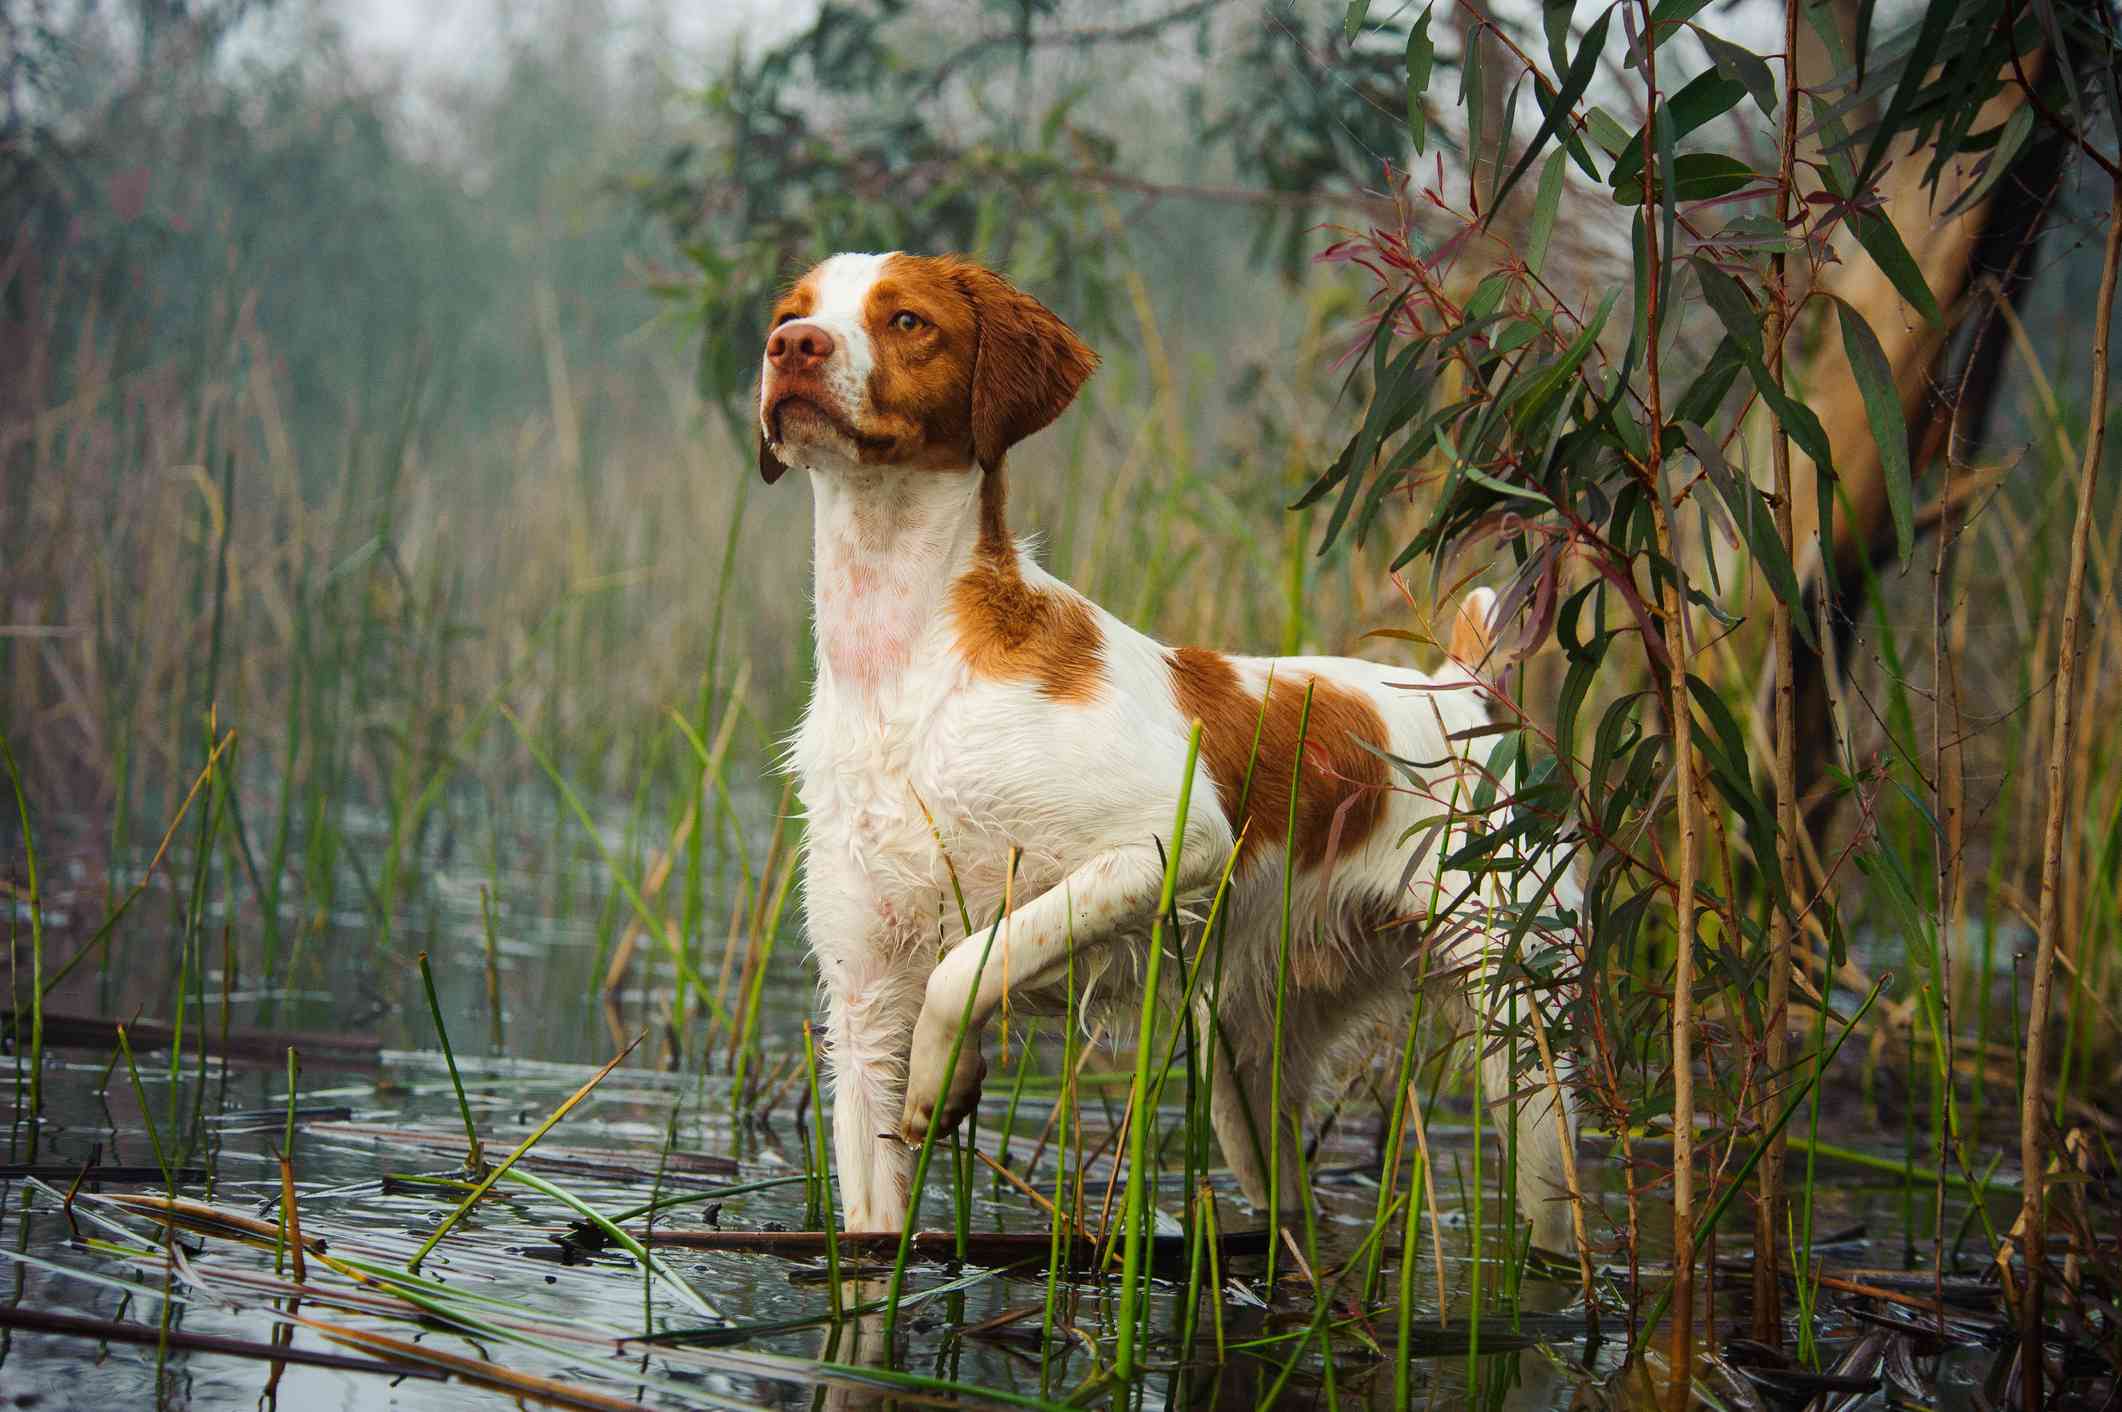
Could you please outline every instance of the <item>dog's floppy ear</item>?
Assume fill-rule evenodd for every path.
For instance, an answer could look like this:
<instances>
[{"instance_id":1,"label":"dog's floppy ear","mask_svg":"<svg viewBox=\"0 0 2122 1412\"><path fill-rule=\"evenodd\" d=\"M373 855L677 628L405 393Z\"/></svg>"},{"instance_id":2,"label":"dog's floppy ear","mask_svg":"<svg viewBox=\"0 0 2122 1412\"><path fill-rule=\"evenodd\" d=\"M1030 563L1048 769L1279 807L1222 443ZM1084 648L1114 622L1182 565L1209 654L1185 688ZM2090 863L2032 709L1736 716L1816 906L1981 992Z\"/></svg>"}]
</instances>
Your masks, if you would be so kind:
<instances>
[{"instance_id":1,"label":"dog's floppy ear","mask_svg":"<svg viewBox=\"0 0 2122 1412\"><path fill-rule=\"evenodd\" d=\"M1069 406L1099 359L1056 314L991 271L962 262L951 273L974 309L978 327L970 411L975 461L984 470L995 470L1010 447L1050 424Z\"/></svg>"},{"instance_id":2,"label":"dog's floppy ear","mask_svg":"<svg viewBox=\"0 0 2122 1412\"><path fill-rule=\"evenodd\" d=\"M758 442L758 468L763 480L770 485L779 479L787 470L786 465L775 456L768 443L764 432L760 431Z\"/></svg>"}]
</instances>

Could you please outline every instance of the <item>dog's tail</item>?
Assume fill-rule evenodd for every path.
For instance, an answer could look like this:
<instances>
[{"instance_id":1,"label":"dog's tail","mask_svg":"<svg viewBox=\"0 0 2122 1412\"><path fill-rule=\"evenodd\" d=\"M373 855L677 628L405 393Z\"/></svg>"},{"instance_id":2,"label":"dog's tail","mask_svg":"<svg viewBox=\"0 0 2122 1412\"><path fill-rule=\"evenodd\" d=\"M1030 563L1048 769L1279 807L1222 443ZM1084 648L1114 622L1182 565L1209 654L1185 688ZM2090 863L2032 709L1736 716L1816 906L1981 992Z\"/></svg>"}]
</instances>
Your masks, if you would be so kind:
<instances>
[{"instance_id":1,"label":"dog's tail","mask_svg":"<svg viewBox=\"0 0 2122 1412\"><path fill-rule=\"evenodd\" d=\"M1483 1059L1483 1087L1500 1124L1510 1108L1504 1097L1515 1099L1515 1140L1520 1212L1532 1225L1535 1245L1558 1253L1573 1250L1576 1242L1566 1152L1574 1149L1577 1119L1568 1054L1555 1055L1559 1071L1550 1077L1541 1063L1525 1063L1533 1046L1521 1042L1518 1071L1514 1076L1507 1046L1501 1040L1504 1016L1479 1013L1490 1007L1470 995L1462 998ZM1492 589L1478 586L1466 593L1453 611L1446 650L1448 660L1440 675L1472 683L1486 698L1504 664L1499 645L1498 597ZM1548 904L1581 907L1575 876L1567 873L1546 890L1538 885L1544 874L1527 873L1517 889L1519 904L1531 905L1544 896ZM1527 943L1541 950L1552 943L1536 934ZM1547 858L1547 866L1567 868L1567 859ZM1542 1000L1546 1013L1553 1014L1554 996Z\"/></svg>"},{"instance_id":2,"label":"dog's tail","mask_svg":"<svg viewBox=\"0 0 2122 1412\"><path fill-rule=\"evenodd\" d=\"M1478 668L1494 649L1496 625L1494 619L1496 596L1494 590L1484 586L1472 589L1460 601L1453 615L1447 650L1450 657L1460 665Z\"/></svg>"}]
</instances>

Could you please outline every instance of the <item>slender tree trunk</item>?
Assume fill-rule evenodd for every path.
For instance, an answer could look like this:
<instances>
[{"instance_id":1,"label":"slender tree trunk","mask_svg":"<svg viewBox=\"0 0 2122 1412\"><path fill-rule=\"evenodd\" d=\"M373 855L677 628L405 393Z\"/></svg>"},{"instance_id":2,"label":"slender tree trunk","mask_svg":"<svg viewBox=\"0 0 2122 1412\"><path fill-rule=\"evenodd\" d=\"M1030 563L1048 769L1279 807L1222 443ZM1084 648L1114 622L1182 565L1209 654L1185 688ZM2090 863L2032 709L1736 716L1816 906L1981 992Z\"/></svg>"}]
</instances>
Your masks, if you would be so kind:
<instances>
[{"instance_id":1,"label":"slender tree trunk","mask_svg":"<svg viewBox=\"0 0 2122 1412\"><path fill-rule=\"evenodd\" d=\"M1695 942L1695 895L1698 870L1698 803L1691 732L1685 604L1676 571L1665 578L1662 603L1666 652L1669 660L1669 722L1673 737L1673 779L1679 852L1675 893L1675 959L1671 1021L1673 1074L1673 1267L1670 1404L1674 1412L1690 1407L1695 1293L1693 1034L1693 954ZM1665 260L1659 241L1661 211L1657 201L1644 203L1645 278L1649 284L1646 311L1646 362L1650 431L1647 465L1659 552L1669 566L1682 564L1675 540L1674 515L1662 476L1660 446L1664 424L1660 361L1661 308L1658 294ZM1659 170L1652 139L1658 98L1655 31L1650 0L1641 0L1644 23L1643 70L1647 93L1643 162L1646 175Z\"/></svg>"},{"instance_id":2,"label":"slender tree trunk","mask_svg":"<svg viewBox=\"0 0 2122 1412\"><path fill-rule=\"evenodd\" d=\"M2044 126L1988 196L1947 222L1936 218L1971 178L1972 157L1941 177L1935 192L1921 184L1925 161L1897 160L1886 189L1884 216L1910 239L1910 248L1948 321L1934 328L1904 302L1867 254L1852 246L1824 277L1827 286L1861 313L1880 338L1891 365L1909 430L1912 470L1921 482L1940 461L1949 435L1962 447L1982 445L1994 409L2009 340L1991 327L1990 297L2018 300L2029 283L2030 259L2058 183L2067 144ZM1859 394L1838 340L1829 338L1807 352L1804 384L1821 392L1810 400L1836 453L1839 506L1828 526L1819 525L1814 465L1800 450L1792 455L1794 545L1802 548L1808 593L1836 636L1814 648L1794 642L1793 710L1800 751L1794 781L1803 827L1822 840L1840 797L1822 787L1836 758L1838 724L1833 708L1835 663L1849 659L1853 624L1872 568L1892 560L1897 548L1879 461ZM1986 106L1978 127L2004 123L2024 97L2011 87ZM1952 332L1969 317L1981 321L1972 338L1955 342ZM1763 681L1759 709L1767 716L1776 678ZM1984 277L1995 277L2000 294L1990 295Z\"/></svg>"},{"instance_id":3,"label":"slender tree trunk","mask_svg":"<svg viewBox=\"0 0 2122 1412\"><path fill-rule=\"evenodd\" d=\"M2070 764L2078 662L2078 633L2095 486L2103 454L2108 402L2109 344L2118 270L2122 263L2122 173L2114 174L2091 354L2089 426L2084 446L2061 617L2056 675L2050 689L2052 712L2046 769L2048 801L2042 844L2036 957L2025 1040L2025 1075L2021 1106L2022 1212L2026 1265L2020 1320L2023 1405L2030 1412L2044 1407L2041 1323L2046 1254L2044 1080L2059 926L2059 900L2065 826L2070 807Z\"/></svg>"}]
</instances>

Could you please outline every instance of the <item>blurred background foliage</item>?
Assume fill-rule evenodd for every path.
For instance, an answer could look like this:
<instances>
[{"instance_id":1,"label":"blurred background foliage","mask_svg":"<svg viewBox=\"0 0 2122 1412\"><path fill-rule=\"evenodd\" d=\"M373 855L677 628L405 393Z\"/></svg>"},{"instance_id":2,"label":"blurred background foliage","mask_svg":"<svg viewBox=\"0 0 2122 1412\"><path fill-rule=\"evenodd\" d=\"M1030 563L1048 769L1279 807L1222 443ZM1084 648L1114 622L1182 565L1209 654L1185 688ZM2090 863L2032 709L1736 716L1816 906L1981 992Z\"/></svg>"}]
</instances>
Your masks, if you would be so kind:
<instances>
[{"instance_id":1,"label":"blurred background foliage","mask_svg":"<svg viewBox=\"0 0 2122 1412\"><path fill-rule=\"evenodd\" d=\"M1540 113L1523 62L1559 73L1573 43L1569 6L1499 8L1473 67L1459 63L1479 9L1221 0L869 0L697 12L653 3L531 4L470 32L402 6L412 45L393 54L362 41L355 10L299 0L28 0L0 17L0 711L43 809L132 847L198 772L207 715L240 725L258 852L325 862L347 820L387 820L390 855L365 882L380 907L421 876L424 843L495 828L463 802L504 797L539 771L496 715L503 701L584 790L673 816L701 786L667 719L675 710L703 740L737 721L731 780L761 781L807 680L805 496L755 491L743 426L762 313L775 287L835 248L961 249L1002 267L1086 330L1107 361L1078 412L1017 457L1018 518L1057 573L1161 636L1260 650L1360 650L1426 661L1429 649L1361 635L1427 626L1431 585L1386 572L1431 508L1422 482L1378 498L1365 536L1322 535L1331 506L1287 510L1333 461L1370 402L1374 275L1317 257L1387 239L1450 246L1439 261L1463 296L1526 243L1530 179L1477 231L1424 204L1428 185L1486 204ZM1980 820L2003 848L2028 838L2021 706L2041 685L2070 417L2082 417L2085 351L2072 323L2092 284L2077 179L2065 168L2055 199L2017 321L2034 358L1976 370L1997 415L1957 452L1995 471L1961 571L1996 588L1964 616ZM1884 702L1893 684L1926 689L1930 585L1869 552L1875 515L1843 580L1882 592L1842 613L1846 740L1809 734L1826 799L1849 760L1921 755ZM1630 280L1626 207L1571 191L1572 219L1542 233L1549 286L1585 309ZM1761 675L1757 621L1718 643L1718 687L1744 714ZM1692 6L1699 24L1765 51L1779 43L1776 5ZM1609 56L1585 96L1622 140L1641 123L1631 79ZM1773 159L1772 135L1747 105L1686 140ZM2108 829L2073 858L2077 918L2096 916ZM1408 53L1418 22L1436 52L1419 120L1409 110ZM1706 359L1717 342L1704 309L1677 311L1677 356ZM1673 85L1717 69L1717 55L1693 39L1672 43ZM1885 36L1917 10L1852 3L1828 7L1845 28L1868 12ZM2105 738L2087 745L2099 819L2114 814ZM1533 659L1523 689L1535 709L1560 686L1559 658ZM1727 618L1755 608L1745 567L1718 580ZM2106 700L2122 661L2108 652L2088 675L2088 700ZM1760 480L1760 444L1733 453Z\"/></svg>"},{"instance_id":2,"label":"blurred background foliage","mask_svg":"<svg viewBox=\"0 0 2122 1412\"><path fill-rule=\"evenodd\" d=\"M760 314L776 285L833 248L961 249L1004 267L1087 330L1108 358L1084 417L1031 457L1028 514L1064 570L1170 633L1285 645L1333 641L1396 595L1339 553L1315 564L1278 511L1308 476L1359 290L1311 274L1318 225L1389 210L1374 193L1405 132L1402 27L1349 39L1336 12L1293 6L829 3L799 19L737 9L701 22L653 5L542 5L516 14L472 51L406 62L363 47L331 4L133 2L17 6L0 23L5 112L0 164L0 426L5 703L41 794L61 813L104 814L119 790L165 796L189 750L128 748L202 718L216 537L230 528L222 714L289 721L301 654L346 650L329 671L367 679L349 770L373 791L402 751L467 723L551 614L562 650L529 691L604 786L626 781L624 736L697 692L725 621L752 673L755 739L780 729L801 692L805 596L797 496L752 504L728 420L749 393ZM732 525L750 519L734 574L754 612L716 613ZM1203 572L1221 591L1172 591ZM451 683L413 701L415 681Z\"/></svg>"}]
</instances>

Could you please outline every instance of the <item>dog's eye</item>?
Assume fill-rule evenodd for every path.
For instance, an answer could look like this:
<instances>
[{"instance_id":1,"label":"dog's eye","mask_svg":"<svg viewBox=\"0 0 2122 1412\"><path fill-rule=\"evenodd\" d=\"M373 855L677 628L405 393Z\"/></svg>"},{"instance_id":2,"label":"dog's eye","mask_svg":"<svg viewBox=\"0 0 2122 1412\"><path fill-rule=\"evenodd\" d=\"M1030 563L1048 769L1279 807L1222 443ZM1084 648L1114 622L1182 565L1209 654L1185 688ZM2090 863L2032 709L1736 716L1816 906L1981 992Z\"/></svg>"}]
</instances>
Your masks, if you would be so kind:
<instances>
[{"instance_id":1,"label":"dog's eye","mask_svg":"<svg viewBox=\"0 0 2122 1412\"><path fill-rule=\"evenodd\" d=\"M772 327L778 327L797 318L797 314L791 311L783 313L776 317L773 321Z\"/></svg>"},{"instance_id":2,"label":"dog's eye","mask_svg":"<svg viewBox=\"0 0 2122 1412\"><path fill-rule=\"evenodd\" d=\"M920 316L910 311L902 311L892 316L891 325L894 329L903 332L912 332L922 327L923 321Z\"/></svg>"}]
</instances>

